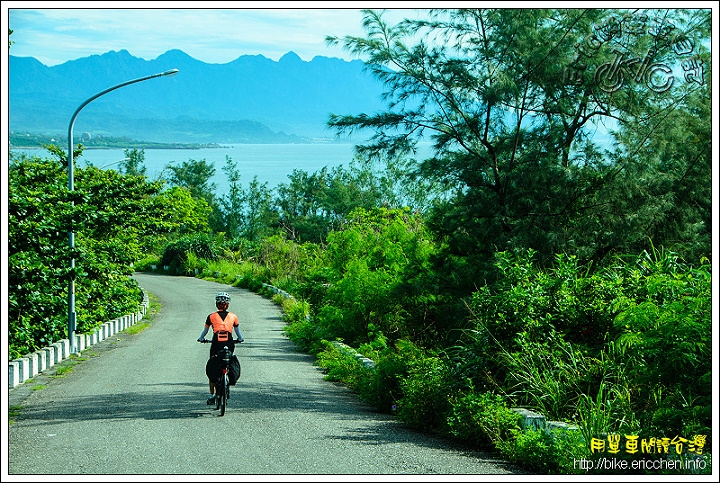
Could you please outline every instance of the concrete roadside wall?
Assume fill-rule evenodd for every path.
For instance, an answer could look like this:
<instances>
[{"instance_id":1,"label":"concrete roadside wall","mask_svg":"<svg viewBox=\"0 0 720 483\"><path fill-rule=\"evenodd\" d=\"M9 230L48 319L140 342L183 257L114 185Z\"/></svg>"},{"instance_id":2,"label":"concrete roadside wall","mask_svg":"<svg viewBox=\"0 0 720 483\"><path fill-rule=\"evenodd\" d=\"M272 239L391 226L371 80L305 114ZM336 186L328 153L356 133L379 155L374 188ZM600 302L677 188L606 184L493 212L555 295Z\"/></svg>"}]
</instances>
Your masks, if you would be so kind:
<instances>
[{"instance_id":1,"label":"concrete roadside wall","mask_svg":"<svg viewBox=\"0 0 720 483\"><path fill-rule=\"evenodd\" d=\"M63 339L33 353L9 362L8 384L10 388L14 388L40 373L70 357L70 339ZM90 334L75 334L75 347L79 352L120 332L140 321L146 314L149 307L149 300L148 295L143 289L143 301L136 312L106 322Z\"/></svg>"}]
</instances>

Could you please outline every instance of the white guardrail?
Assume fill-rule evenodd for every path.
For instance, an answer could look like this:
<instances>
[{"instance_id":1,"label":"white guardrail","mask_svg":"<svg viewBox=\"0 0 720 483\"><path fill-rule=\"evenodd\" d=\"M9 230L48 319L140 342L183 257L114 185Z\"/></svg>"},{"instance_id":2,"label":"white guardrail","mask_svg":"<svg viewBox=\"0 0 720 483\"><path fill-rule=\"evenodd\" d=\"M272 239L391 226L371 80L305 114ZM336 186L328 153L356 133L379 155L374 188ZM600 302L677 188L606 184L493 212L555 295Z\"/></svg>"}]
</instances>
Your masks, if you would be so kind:
<instances>
[{"instance_id":1,"label":"white guardrail","mask_svg":"<svg viewBox=\"0 0 720 483\"><path fill-rule=\"evenodd\" d=\"M51 367L70 357L70 339L63 339L35 352L13 360L9 362L9 376L8 380L9 388L14 388ZM149 300L148 295L143 289L143 302L138 306L138 311L106 322L90 334L75 334L75 346L79 352L124 330L142 320L149 307Z\"/></svg>"}]
</instances>

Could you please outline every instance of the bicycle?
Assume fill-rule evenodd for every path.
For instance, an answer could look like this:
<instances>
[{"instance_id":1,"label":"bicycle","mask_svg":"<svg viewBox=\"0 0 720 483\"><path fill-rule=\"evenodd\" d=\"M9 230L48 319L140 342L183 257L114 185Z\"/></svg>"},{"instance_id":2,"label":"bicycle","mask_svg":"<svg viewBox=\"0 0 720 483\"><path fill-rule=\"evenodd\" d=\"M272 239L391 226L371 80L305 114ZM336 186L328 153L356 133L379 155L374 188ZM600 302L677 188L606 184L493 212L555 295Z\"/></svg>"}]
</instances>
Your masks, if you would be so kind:
<instances>
[{"instance_id":1,"label":"bicycle","mask_svg":"<svg viewBox=\"0 0 720 483\"><path fill-rule=\"evenodd\" d=\"M216 401L215 410L220 410L220 417L225 414L227 402L230 396L230 382L228 373L231 362L231 358L233 354L227 346L224 346L216 355L219 359L219 369L220 373L215 383ZM211 340L203 339L198 341L204 343L211 343ZM236 340L235 343L239 343L241 342Z\"/></svg>"}]
</instances>

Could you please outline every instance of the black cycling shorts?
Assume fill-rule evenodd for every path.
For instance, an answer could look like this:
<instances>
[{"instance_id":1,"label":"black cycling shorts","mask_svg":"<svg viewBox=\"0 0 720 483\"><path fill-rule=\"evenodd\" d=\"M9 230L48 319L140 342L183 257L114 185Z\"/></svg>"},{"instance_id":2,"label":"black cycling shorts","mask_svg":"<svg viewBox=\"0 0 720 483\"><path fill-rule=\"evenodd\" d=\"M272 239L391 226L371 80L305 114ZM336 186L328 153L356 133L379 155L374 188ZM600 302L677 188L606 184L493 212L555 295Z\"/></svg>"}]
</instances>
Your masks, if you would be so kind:
<instances>
[{"instance_id":1,"label":"black cycling shorts","mask_svg":"<svg viewBox=\"0 0 720 483\"><path fill-rule=\"evenodd\" d=\"M216 354L226 345L232 353L234 353L235 341L231 339L221 342L216 340L215 336L211 342L210 353L210 357L212 357Z\"/></svg>"}]
</instances>

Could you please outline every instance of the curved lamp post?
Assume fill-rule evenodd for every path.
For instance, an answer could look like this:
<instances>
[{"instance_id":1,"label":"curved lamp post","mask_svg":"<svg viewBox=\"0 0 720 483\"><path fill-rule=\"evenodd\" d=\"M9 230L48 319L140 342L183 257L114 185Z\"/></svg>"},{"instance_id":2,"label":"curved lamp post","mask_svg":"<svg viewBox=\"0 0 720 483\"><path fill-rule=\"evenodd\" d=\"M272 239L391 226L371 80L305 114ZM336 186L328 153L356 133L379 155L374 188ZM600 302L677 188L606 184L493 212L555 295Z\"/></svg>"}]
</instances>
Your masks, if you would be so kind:
<instances>
[{"instance_id":1,"label":"curved lamp post","mask_svg":"<svg viewBox=\"0 0 720 483\"><path fill-rule=\"evenodd\" d=\"M102 169L106 167L114 165L120 163L124 161L130 160L131 159L127 157L122 159L121 159L104 165L99 167L98 169Z\"/></svg>"},{"instance_id":2,"label":"curved lamp post","mask_svg":"<svg viewBox=\"0 0 720 483\"><path fill-rule=\"evenodd\" d=\"M175 75L179 69L171 69L163 72L127 81L121 83L104 90L85 100L76 110L72 116L69 124L68 133L68 155L67 159L68 165L68 187L70 192L74 192L74 173L73 150L73 128L75 120L81 110L92 101L101 96L124 86L136 83L158 77ZM70 259L70 274L68 300L68 337L70 344L70 353L73 354L77 352L75 341L76 315L75 308L75 260L73 255L75 243L75 234L71 219L71 225L69 235ZM74 201L72 203L74 207Z\"/></svg>"}]
</instances>

